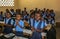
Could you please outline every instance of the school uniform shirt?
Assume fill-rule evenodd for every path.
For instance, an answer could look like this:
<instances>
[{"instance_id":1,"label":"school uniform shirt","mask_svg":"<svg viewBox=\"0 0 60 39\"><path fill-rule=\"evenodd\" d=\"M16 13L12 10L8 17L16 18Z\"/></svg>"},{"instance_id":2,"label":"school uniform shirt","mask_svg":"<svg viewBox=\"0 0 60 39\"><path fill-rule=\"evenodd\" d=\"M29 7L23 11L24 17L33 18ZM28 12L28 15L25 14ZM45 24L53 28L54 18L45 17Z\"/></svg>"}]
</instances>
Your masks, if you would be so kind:
<instances>
[{"instance_id":1,"label":"school uniform shirt","mask_svg":"<svg viewBox=\"0 0 60 39\"><path fill-rule=\"evenodd\" d=\"M34 26L34 19L32 18L29 19L29 24L32 26Z\"/></svg>"},{"instance_id":2,"label":"school uniform shirt","mask_svg":"<svg viewBox=\"0 0 60 39\"><path fill-rule=\"evenodd\" d=\"M54 17L55 15L55 13L51 13L51 16Z\"/></svg>"},{"instance_id":3,"label":"school uniform shirt","mask_svg":"<svg viewBox=\"0 0 60 39\"><path fill-rule=\"evenodd\" d=\"M29 15L25 15L24 18L24 19L28 19L29 17Z\"/></svg>"},{"instance_id":4,"label":"school uniform shirt","mask_svg":"<svg viewBox=\"0 0 60 39\"><path fill-rule=\"evenodd\" d=\"M15 12L10 11L11 15L14 15Z\"/></svg>"},{"instance_id":5,"label":"school uniform shirt","mask_svg":"<svg viewBox=\"0 0 60 39\"><path fill-rule=\"evenodd\" d=\"M14 25L15 26L15 30L18 32L19 30L19 32L23 32L23 28L21 28L17 25L16 27L16 21ZM21 26L24 27L24 23L21 19L19 22L20 27Z\"/></svg>"},{"instance_id":6,"label":"school uniform shirt","mask_svg":"<svg viewBox=\"0 0 60 39\"><path fill-rule=\"evenodd\" d=\"M0 20L3 20L3 16L1 14L0 16Z\"/></svg>"},{"instance_id":7,"label":"school uniform shirt","mask_svg":"<svg viewBox=\"0 0 60 39\"><path fill-rule=\"evenodd\" d=\"M12 20L11 18L7 19L8 18L4 19L4 23L7 24L8 24L9 21L11 19L11 23L12 26L14 22L13 19Z\"/></svg>"},{"instance_id":8,"label":"school uniform shirt","mask_svg":"<svg viewBox=\"0 0 60 39\"><path fill-rule=\"evenodd\" d=\"M11 24L12 26L14 22L13 19L10 18L9 19L5 18L4 21L5 24L8 24L9 20L11 19Z\"/></svg>"},{"instance_id":9,"label":"school uniform shirt","mask_svg":"<svg viewBox=\"0 0 60 39\"><path fill-rule=\"evenodd\" d=\"M42 21L36 21L35 19L34 28L36 29L40 29L38 30L45 28L43 27L48 25ZM42 39L41 32L40 33L36 31L34 31L32 35L32 38L30 39Z\"/></svg>"},{"instance_id":10,"label":"school uniform shirt","mask_svg":"<svg viewBox=\"0 0 60 39\"><path fill-rule=\"evenodd\" d=\"M47 23L43 21L41 23L41 27L39 28L43 29L46 25L47 27ZM36 30L38 26L40 22L40 21L37 22L35 19L34 27Z\"/></svg>"},{"instance_id":11,"label":"school uniform shirt","mask_svg":"<svg viewBox=\"0 0 60 39\"><path fill-rule=\"evenodd\" d=\"M44 19L45 17L46 19L46 15L47 15L45 11L42 15Z\"/></svg>"},{"instance_id":12,"label":"school uniform shirt","mask_svg":"<svg viewBox=\"0 0 60 39\"><path fill-rule=\"evenodd\" d=\"M55 21L52 19L48 19L47 22L47 24L53 24L54 26Z\"/></svg>"},{"instance_id":13,"label":"school uniform shirt","mask_svg":"<svg viewBox=\"0 0 60 39\"><path fill-rule=\"evenodd\" d=\"M5 24L12 25L14 24L14 23L13 19L9 18L10 19L5 18L4 20ZM5 28L4 26L4 31L3 32L7 34L12 33L12 28L11 27L7 27L7 25L6 26Z\"/></svg>"}]
</instances>

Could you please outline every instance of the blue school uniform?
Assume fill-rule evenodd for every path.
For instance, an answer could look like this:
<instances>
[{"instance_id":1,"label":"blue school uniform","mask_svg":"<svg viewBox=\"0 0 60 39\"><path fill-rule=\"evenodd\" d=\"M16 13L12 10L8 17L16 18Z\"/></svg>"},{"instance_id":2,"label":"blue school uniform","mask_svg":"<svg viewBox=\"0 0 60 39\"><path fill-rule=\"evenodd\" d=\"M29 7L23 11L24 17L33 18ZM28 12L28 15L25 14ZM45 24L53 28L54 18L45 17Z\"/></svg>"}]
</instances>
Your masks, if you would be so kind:
<instances>
[{"instance_id":1,"label":"blue school uniform","mask_svg":"<svg viewBox=\"0 0 60 39\"><path fill-rule=\"evenodd\" d=\"M15 26L16 34L16 36L23 36L23 28L20 28L25 26L24 25L24 22L21 20L20 19L19 24L21 27L19 27L20 26L16 25L16 21L14 25Z\"/></svg>"},{"instance_id":2,"label":"blue school uniform","mask_svg":"<svg viewBox=\"0 0 60 39\"><path fill-rule=\"evenodd\" d=\"M47 19L47 24L51 24L54 25L55 21L51 18L52 19Z\"/></svg>"},{"instance_id":3,"label":"blue school uniform","mask_svg":"<svg viewBox=\"0 0 60 39\"><path fill-rule=\"evenodd\" d=\"M0 17L0 21L3 20L3 16L1 14Z\"/></svg>"},{"instance_id":4,"label":"blue school uniform","mask_svg":"<svg viewBox=\"0 0 60 39\"><path fill-rule=\"evenodd\" d=\"M48 25L43 21L37 21L39 22L35 21L34 26L35 29L41 30L46 26ZM38 32L35 30L32 35L32 39L42 39L41 32Z\"/></svg>"},{"instance_id":5,"label":"blue school uniform","mask_svg":"<svg viewBox=\"0 0 60 39\"><path fill-rule=\"evenodd\" d=\"M29 17L29 13L28 15L24 15L24 19L28 19Z\"/></svg>"},{"instance_id":6,"label":"blue school uniform","mask_svg":"<svg viewBox=\"0 0 60 39\"><path fill-rule=\"evenodd\" d=\"M35 20L32 18L30 18L29 21L30 26L34 26L34 24Z\"/></svg>"},{"instance_id":7,"label":"blue school uniform","mask_svg":"<svg viewBox=\"0 0 60 39\"><path fill-rule=\"evenodd\" d=\"M51 17L52 17L54 21L55 19L55 13L51 13Z\"/></svg>"},{"instance_id":8,"label":"blue school uniform","mask_svg":"<svg viewBox=\"0 0 60 39\"><path fill-rule=\"evenodd\" d=\"M51 16L54 17L55 15L55 13L51 13Z\"/></svg>"},{"instance_id":9,"label":"blue school uniform","mask_svg":"<svg viewBox=\"0 0 60 39\"><path fill-rule=\"evenodd\" d=\"M44 19L46 19L47 13L45 11L42 15Z\"/></svg>"},{"instance_id":10,"label":"blue school uniform","mask_svg":"<svg viewBox=\"0 0 60 39\"><path fill-rule=\"evenodd\" d=\"M10 19L5 18L4 20L5 24L12 25L14 24L14 23L13 19L9 18ZM4 29L4 33L8 34L11 33L12 33L12 28L11 27L7 27L7 25L6 26Z\"/></svg>"}]
</instances>

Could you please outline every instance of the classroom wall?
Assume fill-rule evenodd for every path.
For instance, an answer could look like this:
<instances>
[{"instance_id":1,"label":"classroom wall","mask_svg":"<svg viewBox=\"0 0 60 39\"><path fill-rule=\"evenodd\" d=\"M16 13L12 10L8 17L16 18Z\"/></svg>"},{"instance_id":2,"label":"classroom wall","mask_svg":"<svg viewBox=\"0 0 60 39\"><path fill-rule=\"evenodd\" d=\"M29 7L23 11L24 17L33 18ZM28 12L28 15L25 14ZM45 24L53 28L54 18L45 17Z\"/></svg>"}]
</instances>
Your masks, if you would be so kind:
<instances>
[{"instance_id":1,"label":"classroom wall","mask_svg":"<svg viewBox=\"0 0 60 39\"><path fill-rule=\"evenodd\" d=\"M5 11L5 9L9 9L13 8L14 9L18 8L18 1L16 0L13 1L15 2L14 5L16 6L10 7L0 7L0 11Z\"/></svg>"},{"instance_id":2,"label":"classroom wall","mask_svg":"<svg viewBox=\"0 0 60 39\"><path fill-rule=\"evenodd\" d=\"M45 6L44 2L45 4L45 0L19 0L19 6L22 10L25 6L28 10L33 9L37 7L38 8L44 8Z\"/></svg>"},{"instance_id":3,"label":"classroom wall","mask_svg":"<svg viewBox=\"0 0 60 39\"><path fill-rule=\"evenodd\" d=\"M19 7L20 9L21 7L22 11L25 6L29 12L30 9L33 9L37 7L38 8L42 9L43 8L54 9L55 11L56 17L56 21L58 21L59 23L60 19L60 3L59 5L60 1L60 0L19 0Z\"/></svg>"},{"instance_id":4,"label":"classroom wall","mask_svg":"<svg viewBox=\"0 0 60 39\"><path fill-rule=\"evenodd\" d=\"M55 17L57 22L60 22L60 0L47 0L46 3L46 8L54 9L55 11L56 16Z\"/></svg>"},{"instance_id":5,"label":"classroom wall","mask_svg":"<svg viewBox=\"0 0 60 39\"><path fill-rule=\"evenodd\" d=\"M31 8L32 9L36 8L36 7L41 9L45 8L54 9L55 10L56 18L57 21L60 21L60 3L59 5L60 1L60 0L15 0L15 4L14 5L16 6L12 7L0 7L0 11L5 11L5 9L9 8L7 9L15 8L13 9L19 8L23 10L24 7L28 8L27 9L28 12Z\"/></svg>"},{"instance_id":6,"label":"classroom wall","mask_svg":"<svg viewBox=\"0 0 60 39\"><path fill-rule=\"evenodd\" d=\"M53 9L59 11L60 11L59 7L60 8L59 2L60 4L60 0L19 0L19 8L23 9L25 6L29 11L29 9L36 8L36 7L39 8L46 8Z\"/></svg>"}]
</instances>

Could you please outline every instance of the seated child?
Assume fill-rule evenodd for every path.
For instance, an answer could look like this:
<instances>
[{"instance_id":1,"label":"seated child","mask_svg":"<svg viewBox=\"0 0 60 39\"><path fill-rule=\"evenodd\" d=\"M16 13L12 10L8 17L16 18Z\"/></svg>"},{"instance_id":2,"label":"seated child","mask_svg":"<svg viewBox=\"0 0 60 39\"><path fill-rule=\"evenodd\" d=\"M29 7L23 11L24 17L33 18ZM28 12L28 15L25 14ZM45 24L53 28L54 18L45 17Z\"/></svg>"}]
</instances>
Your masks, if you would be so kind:
<instances>
[{"instance_id":1,"label":"seated child","mask_svg":"<svg viewBox=\"0 0 60 39\"><path fill-rule=\"evenodd\" d=\"M5 17L6 16L4 19L5 27L4 26L4 31L2 31L6 34L12 33L12 29L14 21L13 20L11 17L11 15L10 12L6 13Z\"/></svg>"},{"instance_id":2,"label":"seated child","mask_svg":"<svg viewBox=\"0 0 60 39\"><path fill-rule=\"evenodd\" d=\"M16 16L15 25L14 23L16 33L17 39L19 39L19 36L23 36L23 34L24 22L20 19L22 18L21 14L16 14Z\"/></svg>"},{"instance_id":3,"label":"seated child","mask_svg":"<svg viewBox=\"0 0 60 39\"><path fill-rule=\"evenodd\" d=\"M48 24L54 25L55 23L55 21L50 17L52 16L47 16L46 23L47 21L47 25Z\"/></svg>"}]
</instances>

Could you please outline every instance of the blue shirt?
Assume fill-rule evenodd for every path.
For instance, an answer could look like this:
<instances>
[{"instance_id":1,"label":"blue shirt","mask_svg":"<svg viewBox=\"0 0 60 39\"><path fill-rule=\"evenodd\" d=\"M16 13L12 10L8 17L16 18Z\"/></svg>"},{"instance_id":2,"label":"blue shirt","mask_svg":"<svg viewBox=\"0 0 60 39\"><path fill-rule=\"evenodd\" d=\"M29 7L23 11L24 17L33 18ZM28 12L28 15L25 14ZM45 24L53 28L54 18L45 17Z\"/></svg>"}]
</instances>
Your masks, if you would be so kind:
<instances>
[{"instance_id":1,"label":"blue shirt","mask_svg":"<svg viewBox=\"0 0 60 39\"><path fill-rule=\"evenodd\" d=\"M34 20L33 18L29 18L31 19L27 22L29 22L31 26L33 26Z\"/></svg>"},{"instance_id":2,"label":"blue shirt","mask_svg":"<svg viewBox=\"0 0 60 39\"><path fill-rule=\"evenodd\" d=\"M29 17L30 16L26 15L25 14L24 19L28 19Z\"/></svg>"},{"instance_id":3,"label":"blue shirt","mask_svg":"<svg viewBox=\"0 0 60 39\"><path fill-rule=\"evenodd\" d=\"M51 16L54 17L55 15L55 13L51 13Z\"/></svg>"},{"instance_id":4,"label":"blue shirt","mask_svg":"<svg viewBox=\"0 0 60 39\"><path fill-rule=\"evenodd\" d=\"M19 25L22 26L20 27L17 25L16 27L16 21L14 25L16 30L17 31L21 31L19 32L23 31L23 28L20 28L23 27L24 27L24 23L21 19L19 22Z\"/></svg>"},{"instance_id":5,"label":"blue shirt","mask_svg":"<svg viewBox=\"0 0 60 39\"><path fill-rule=\"evenodd\" d=\"M12 20L11 18L7 19L8 18L4 19L4 23L7 24L8 24L9 21L11 19L11 23L12 26L14 22L13 19ZM6 21L6 22L5 23L5 21Z\"/></svg>"},{"instance_id":6,"label":"blue shirt","mask_svg":"<svg viewBox=\"0 0 60 39\"><path fill-rule=\"evenodd\" d=\"M3 20L3 16L1 14L0 16L0 20Z\"/></svg>"},{"instance_id":7,"label":"blue shirt","mask_svg":"<svg viewBox=\"0 0 60 39\"><path fill-rule=\"evenodd\" d=\"M43 14L43 18L46 18L46 14L47 16L46 12L44 13Z\"/></svg>"},{"instance_id":8,"label":"blue shirt","mask_svg":"<svg viewBox=\"0 0 60 39\"><path fill-rule=\"evenodd\" d=\"M47 23L43 21L42 20L41 27L39 28L43 29L45 25L46 27L47 25ZM37 29L38 25L40 22L39 20L38 23L35 19L34 28Z\"/></svg>"},{"instance_id":9,"label":"blue shirt","mask_svg":"<svg viewBox=\"0 0 60 39\"><path fill-rule=\"evenodd\" d=\"M56 22L52 19L48 19L48 24L54 24Z\"/></svg>"}]
</instances>

